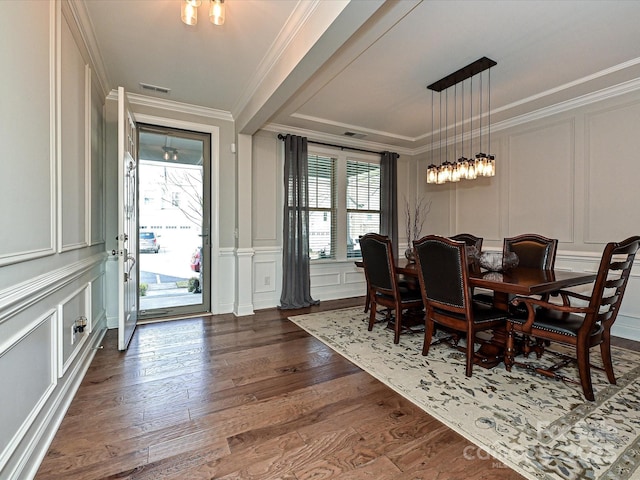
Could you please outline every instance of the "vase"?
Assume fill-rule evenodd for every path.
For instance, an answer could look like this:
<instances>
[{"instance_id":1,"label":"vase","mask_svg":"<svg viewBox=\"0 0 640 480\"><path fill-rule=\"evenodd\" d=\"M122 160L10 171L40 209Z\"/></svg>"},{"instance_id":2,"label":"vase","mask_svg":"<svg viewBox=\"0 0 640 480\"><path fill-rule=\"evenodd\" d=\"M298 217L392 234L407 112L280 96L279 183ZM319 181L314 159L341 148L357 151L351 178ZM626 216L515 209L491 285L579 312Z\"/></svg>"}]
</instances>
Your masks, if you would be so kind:
<instances>
[{"instance_id":1,"label":"vase","mask_svg":"<svg viewBox=\"0 0 640 480\"><path fill-rule=\"evenodd\" d=\"M405 251L405 256L409 262L415 262L415 259L413 249L409 247Z\"/></svg>"}]
</instances>

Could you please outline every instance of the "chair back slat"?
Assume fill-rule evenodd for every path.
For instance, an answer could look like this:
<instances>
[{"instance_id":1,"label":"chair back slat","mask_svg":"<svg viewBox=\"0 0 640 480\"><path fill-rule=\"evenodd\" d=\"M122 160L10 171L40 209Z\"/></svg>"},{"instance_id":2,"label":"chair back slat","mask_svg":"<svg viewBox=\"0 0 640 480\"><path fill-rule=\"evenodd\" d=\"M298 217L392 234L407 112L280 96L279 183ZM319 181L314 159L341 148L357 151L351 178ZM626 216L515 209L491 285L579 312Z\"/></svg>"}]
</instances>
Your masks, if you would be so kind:
<instances>
[{"instance_id":1,"label":"chair back slat","mask_svg":"<svg viewBox=\"0 0 640 480\"><path fill-rule=\"evenodd\" d=\"M624 261L612 262L610 265L610 270L614 270L617 271L626 269L630 267L632 263L628 260Z\"/></svg>"},{"instance_id":2,"label":"chair back slat","mask_svg":"<svg viewBox=\"0 0 640 480\"><path fill-rule=\"evenodd\" d=\"M607 244L604 250L591 296L590 305L595 313L585 315L585 329L590 332L596 323L601 323L609 328L615 321L620 308L636 254L640 246L640 236L633 236L621 242L612 242ZM619 259L620 255L627 257L623 260Z\"/></svg>"}]
</instances>

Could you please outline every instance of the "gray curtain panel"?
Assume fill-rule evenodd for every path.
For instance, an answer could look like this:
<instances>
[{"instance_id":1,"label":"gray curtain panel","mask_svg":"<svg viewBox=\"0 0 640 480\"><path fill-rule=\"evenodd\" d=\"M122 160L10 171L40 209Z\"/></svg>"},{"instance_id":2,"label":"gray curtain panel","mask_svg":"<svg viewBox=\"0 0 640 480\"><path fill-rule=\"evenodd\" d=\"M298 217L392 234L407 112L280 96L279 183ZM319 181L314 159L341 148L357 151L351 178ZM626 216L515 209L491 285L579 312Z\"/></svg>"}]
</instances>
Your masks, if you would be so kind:
<instances>
[{"instance_id":1,"label":"gray curtain panel","mask_svg":"<svg viewBox=\"0 0 640 480\"><path fill-rule=\"evenodd\" d=\"M395 255L398 256L398 233L397 210L397 160L400 154L384 151L381 155L381 177L380 234L388 236L391 240Z\"/></svg>"},{"instance_id":2,"label":"gray curtain panel","mask_svg":"<svg viewBox=\"0 0 640 480\"><path fill-rule=\"evenodd\" d=\"M285 187L284 210L283 261L283 283L279 309L296 309L320 303L311 298L310 289L309 229L308 196L308 155L307 138L293 135L286 135L284 142L285 147L284 158L284 179Z\"/></svg>"}]
</instances>

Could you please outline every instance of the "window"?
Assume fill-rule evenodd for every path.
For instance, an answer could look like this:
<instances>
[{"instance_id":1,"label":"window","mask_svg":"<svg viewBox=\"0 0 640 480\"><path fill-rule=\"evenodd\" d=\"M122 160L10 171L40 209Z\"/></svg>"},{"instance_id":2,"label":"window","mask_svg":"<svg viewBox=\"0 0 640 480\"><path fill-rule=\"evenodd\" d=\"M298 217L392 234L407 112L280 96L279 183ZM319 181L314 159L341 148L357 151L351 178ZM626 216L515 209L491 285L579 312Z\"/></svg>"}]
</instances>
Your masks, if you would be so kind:
<instances>
[{"instance_id":1,"label":"window","mask_svg":"<svg viewBox=\"0 0 640 480\"><path fill-rule=\"evenodd\" d=\"M310 155L308 159L309 218L309 240L310 258L335 258L335 232L336 211L335 158Z\"/></svg>"},{"instance_id":2,"label":"window","mask_svg":"<svg viewBox=\"0 0 640 480\"><path fill-rule=\"evenodd\" d=\"M379 159L368 156L348 155L345 151L337 154L310 154L308 158L309 208L309 252L311 260L327 258L342 260L361 256L359 241L360 236L369 232L379 232L380 224L380 170Z\"/></svg>"},{"instance_id":3,"label":"window","mask_svg":"<svg viewBox=\"0 0 640 480\"><path fill-rule=\"evenodd\" d=\"M347 241L347 258L360 257L359 237L369 232L379 232L380 220L380 165L366 162L347 160L347 184L346 201L347 221L346 225Z\"/></svg>"}]
</instances>

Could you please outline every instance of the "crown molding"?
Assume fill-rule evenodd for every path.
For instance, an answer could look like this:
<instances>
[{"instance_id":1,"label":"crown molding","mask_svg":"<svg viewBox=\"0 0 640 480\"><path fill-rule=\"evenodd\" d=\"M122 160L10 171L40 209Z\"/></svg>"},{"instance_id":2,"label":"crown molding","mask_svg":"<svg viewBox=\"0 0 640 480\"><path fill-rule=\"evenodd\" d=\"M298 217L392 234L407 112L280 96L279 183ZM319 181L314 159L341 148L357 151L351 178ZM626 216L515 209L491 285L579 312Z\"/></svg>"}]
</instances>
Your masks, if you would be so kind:
<instances>
[{"instance_id":1,"label":"crown molding","mask_svg":"<svg viewBox=\"0 0 640 480\"><path fill-rule=\"evenodd\" d=\"M342 145L342 146L378 151L389 151L397 153L401 155L414 155L414 149L405 148L394 145L360 140L354 139L339 135L334 135L306 129L271 123L264 126L261 130L276 133L288 133L307 137L311 140Z\"/></svg>"},{"instance_id":2,"label":"crown molding","mask_svg":"<svg viewBox=\"0 0 640 480\"><path fill-rule=\"evenodd\" d=\"M531 112L491 124L491 131L496 132L514 127L595 103L603 101L640 90L640 78L635 79L551 105ZM277 124L265 125L262 130L277 132L287 131L287 132L323 140L329 142L364 148L394 151L408 155L420 155L441 147L439 140L417 148L401 148L388 144L362 141L346 140L342 136L318 133L314 130L295 128ZM558 92L569 87L581 84L602 76L640 63L640 58L599 73L522 100L492 111L492 115ZM292 117L325 125L336 126L360 132L381 135L394 139L405 141L418 141L430 135L426 133L417 137L405 137L386 132L363 128L359 126L344 124L306 115L292 114ZM460 134L455 139L451 136L442 141L442 146L454 144L460 142ZM476 138L480 131L476 129L469 133L472 138Z\"/></svg>"},{"instance_id":3,"label":"crown molding","mask_svg":"<svg viewBox=\"0 0 640 480\"><path fill-rule=\"evenodd\" d=\"M207 118L216 119L226 121L233 122L234 118L230 112L216 109L163 99L151 97L135 93L127 92L127 96L130 104L141 106L145 106L175 112L200 116ZM113 89L109 94L107 100L117 100L117 90Z\"/></svg>"},{"instance_id":4,"label":"crown molding","mask_svg":"<svg viewBox=\"0 0 640 480\"><path fill-rule=\"evenodd\" d=\"M86 6L84 2L65 0L65 4L71 13L74 19L90 60L95 77L101 90L102 96L104 98L109 90L110 81L94 34L95 29L88 14Z\"/></svg>"}]
</instances>

